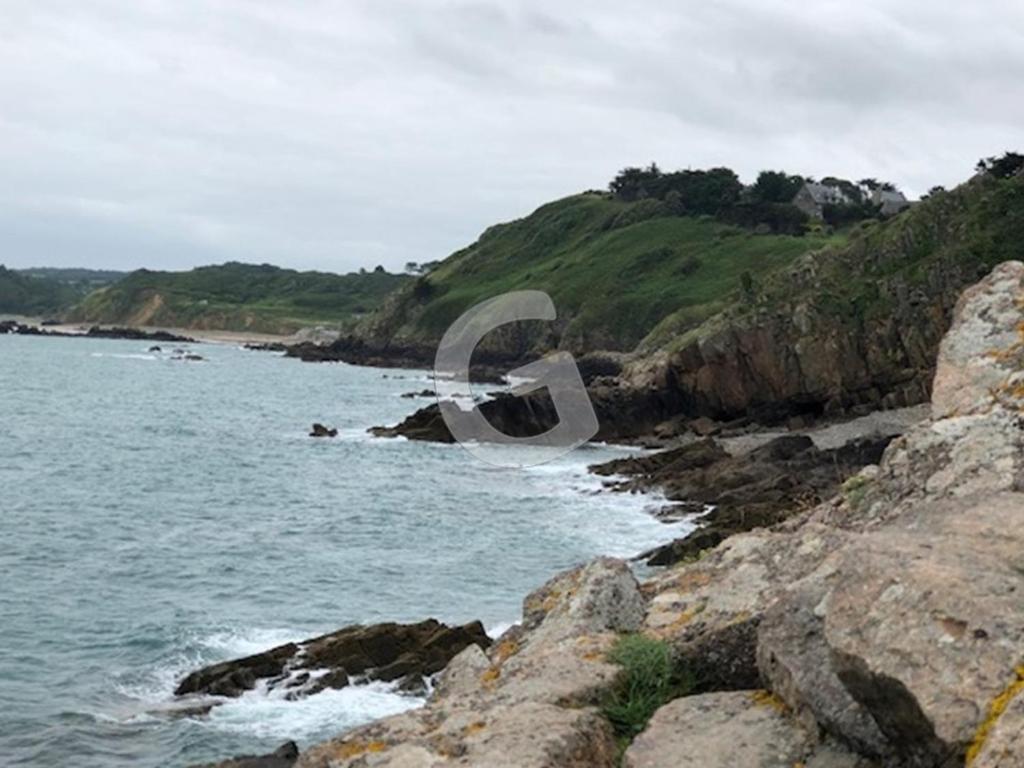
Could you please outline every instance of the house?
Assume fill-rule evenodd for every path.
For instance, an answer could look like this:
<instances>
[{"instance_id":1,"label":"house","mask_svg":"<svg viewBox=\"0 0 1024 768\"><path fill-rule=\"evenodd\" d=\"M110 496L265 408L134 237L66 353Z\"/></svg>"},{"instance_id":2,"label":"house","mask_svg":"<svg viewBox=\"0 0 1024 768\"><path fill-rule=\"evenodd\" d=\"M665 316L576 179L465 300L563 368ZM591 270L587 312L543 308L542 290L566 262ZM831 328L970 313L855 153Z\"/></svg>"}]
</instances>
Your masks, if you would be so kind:
<instances>
[{"instance_id":1,"label":"house","mask_svg":"<svg viewBox=\"0 0 1024 768\"><path fill-rule=\"evenodd\" d=\"M804 183L791 203L813 218L819 219L823 218L825 205L842 205L856 202L838 186L812 182Z\"/></svg>"},{"instance_id":2,"label":"house","mask_svg":"<svg viewBox=\"0 0 1024 768\"><path fill-rule=\"evenodd\" d=\"M879 206L881 214L886 217L894 215L911 206L911 203L907 199L902 192L894 189L887 189L881 187L874 189L871 195L871 201L874 205Z\"/></svg>"}]
</instances>

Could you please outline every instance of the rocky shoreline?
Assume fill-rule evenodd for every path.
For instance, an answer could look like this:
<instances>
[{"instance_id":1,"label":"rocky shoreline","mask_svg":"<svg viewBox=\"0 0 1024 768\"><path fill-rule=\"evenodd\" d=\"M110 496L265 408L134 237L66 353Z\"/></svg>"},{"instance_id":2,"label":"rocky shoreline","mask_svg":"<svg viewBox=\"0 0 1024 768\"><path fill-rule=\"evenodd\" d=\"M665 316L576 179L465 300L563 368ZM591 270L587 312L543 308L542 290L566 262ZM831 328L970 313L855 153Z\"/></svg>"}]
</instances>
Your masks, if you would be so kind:
<instances>
[{"instance_id":1,"label":"rocky shoreline","mask_svg":"<svg viewBox=\"0 0 1024 768\"><path fill-rule=\"evenodd\" d=\"M200 343L197 339L164 331L149 331L137 328L121 327L108 327L95 326L80 332L75 332L56 330L42 326L29 325L12 320L2 320L0 324L0 335L17 335L74 338L94 338L145 341L169 343Z\"/></svg>"},{"instance_id":2,"label":"rocky shoreline","mask_svg":"<svg viewBox=\"0 0 1024 768\"><path fill-rule=\"evenodd\" d=\"M1024 264L1009 261L963 295L939 351L929 418L887 444L869 443L831 453L789 436L755 449L753 457L731 457L715 442L705 441L598 469L627 475L622 491L663 483L675 498L722 506L768 504L751 529L683 549L677 562L640 584L624 561L601 558L558 575L524 600L522 622L489 647L471 642L450 660L425 707L369 724L298 754L287 744L275 755L222 762L222 768L435 768L452 765L492 768L736 768L949 768L1010 768L1024 761L1024 447ZM660 686L653 715L629 732L612 713L631 663L615 650L626 637L666 649L673 668L687 670L686 690ZM805 491L814 495L795 512L791 503ZM827 463L844 469L828 478Z\"/></svg>"}]
</instances>

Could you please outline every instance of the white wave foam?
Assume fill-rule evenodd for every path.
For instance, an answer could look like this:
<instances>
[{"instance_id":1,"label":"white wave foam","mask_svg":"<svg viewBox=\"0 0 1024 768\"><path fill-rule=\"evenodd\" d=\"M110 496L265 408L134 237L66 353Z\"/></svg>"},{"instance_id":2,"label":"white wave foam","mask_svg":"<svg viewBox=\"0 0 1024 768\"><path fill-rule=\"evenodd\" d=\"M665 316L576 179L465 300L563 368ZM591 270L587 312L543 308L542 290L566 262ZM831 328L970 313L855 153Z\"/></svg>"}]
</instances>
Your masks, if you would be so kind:
<instances>
[{"instance_id":1,"label":"white wave foam","mask_svg":"<svg viewBox=\"0 0 1024 768\"><path fill-rule=\"evenodd\" d=\"M397 693L394 685L374 682L349 686L340 690L328 690L297 701L286 701L284 691L267 692L263 690L255 690L215 708L202 724L213 729L264 738L308 740L319 738L377 719L397 714L423 705L425 699Z\"/></svg>"},{"instance_id":2,"label":"white wave foam","mask_svg":"<svg viewBox=\"0 0 1024 768\"><path fill-rule=\"evenodd\" d=\"M104 358L129 359L151 361L155 361L158 359L155 355L147 354L135 354L113 353L99 353L93 352L90 356L94 358Z\"/></svg>"},{"instance_id":3,"label":"white wave foam","mask_svg":"<svg viewBox=\"0 0 1024 768\"><path fill-rule=\"evenodd\" d=\"M200 641L201 645L224 658L238 658L253 655L292 642L303 640L316 634L288 628L252 628L243 630L228 630L213 633Z\"/></svg>"},{"instance_id":4,"label":"white wave foam","mask_svg":"<svg viewBox=\"0 0 1024 768\"><path fill-rule=\"evenodd\" d=\"M515 621L513 622L502 622L496 623L489 627L485 628L486 633L491 640L496 640L502 636L506 632L513 627L519 625L520 621Z\"/></svg>"}]
</instances>

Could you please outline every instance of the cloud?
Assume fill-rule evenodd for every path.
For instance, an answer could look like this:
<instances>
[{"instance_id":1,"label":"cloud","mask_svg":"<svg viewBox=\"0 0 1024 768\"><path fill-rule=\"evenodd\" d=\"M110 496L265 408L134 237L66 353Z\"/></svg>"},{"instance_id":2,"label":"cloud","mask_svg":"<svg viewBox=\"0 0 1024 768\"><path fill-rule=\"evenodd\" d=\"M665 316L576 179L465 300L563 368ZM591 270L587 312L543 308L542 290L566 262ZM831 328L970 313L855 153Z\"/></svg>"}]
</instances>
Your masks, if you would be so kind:
<instances>
[{"instance_id":1,"label":"cloud","mask_svg":"<svg viewBox=\"0 0 1024 768\"><path fill-rule=\"evenodd\" d=\"M1024 8L1010 1L803 3L792 0L722 0L712 3L504 0L297 0L288 4L259 0L116 2L112 0L9 0L0 7L0 260L17 267L36 264L171 268L235 259L341 271L441 258L471 241L491 223L520 216L552 198L603 185L621 166L656 161L665 168L729 165L750 180L759 169L891 179L914 193L966 178L977 158L1019 146L1024 103L1015 97L1024 71Z\"/></svg>"}]
</instances>

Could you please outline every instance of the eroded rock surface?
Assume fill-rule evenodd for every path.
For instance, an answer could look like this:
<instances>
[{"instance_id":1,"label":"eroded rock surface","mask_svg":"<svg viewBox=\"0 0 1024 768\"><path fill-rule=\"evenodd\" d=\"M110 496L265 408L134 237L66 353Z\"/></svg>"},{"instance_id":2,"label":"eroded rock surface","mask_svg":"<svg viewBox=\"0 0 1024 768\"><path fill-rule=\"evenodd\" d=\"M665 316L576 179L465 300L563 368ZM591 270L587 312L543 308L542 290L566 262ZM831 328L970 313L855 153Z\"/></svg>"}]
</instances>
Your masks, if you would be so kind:
<instances>
[{"instance_id":1,"label":"eroded rock surface","mask_svg":"<svg viewBox=\"0 0 1024 768\"><path fill-rule=\"evenodd\" d=\"M623 763L626 768L787 768L801 764L813 748L813 739L788 716L784 708L766 690L708 694L677 699L657 711L646 729L626 751Z\"/></svg>"},{"instance_id":2,"label":"eroded rock surface","mask_svg":"<svg viewBox=\"0 0 1024 768\"><path fill-rule=\"evenodd\" d=\"M424 708L357 729L337 740L312 748L301 757L296 768L337 768L459 765L486 768L613 768L617 754L613 732L595 705L619 672L605 657L618 633L639 629L645 605L636 580L624 562L602 558L559 575L524 600L523 624L511 630L485 653L477 647L467 648L450 664L438 682L436 694Z\"/></svg>"}]
</instances>

